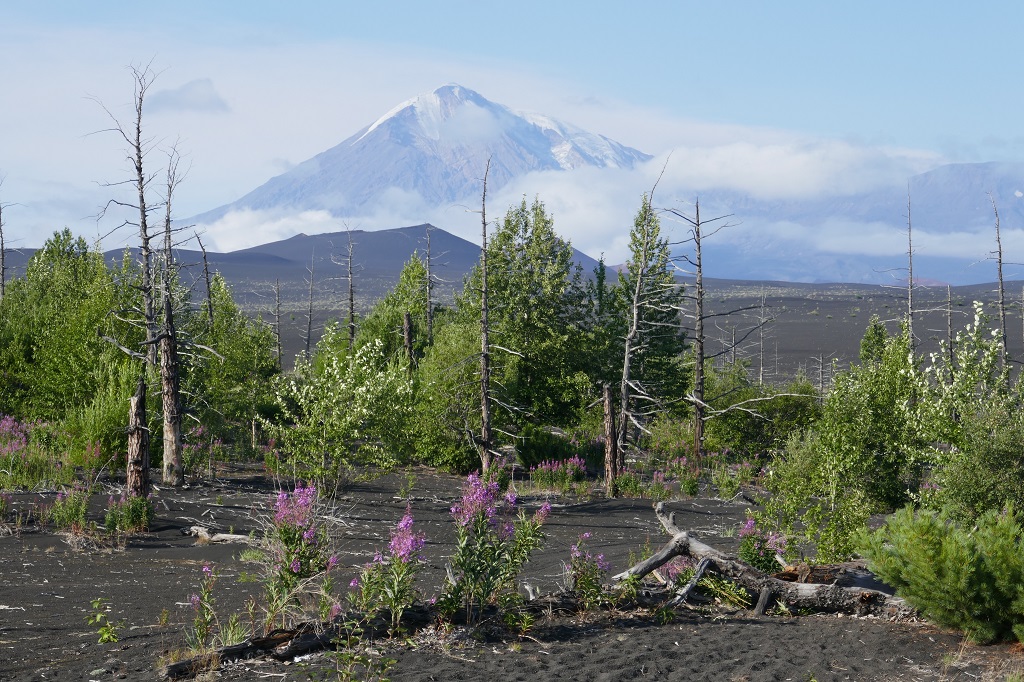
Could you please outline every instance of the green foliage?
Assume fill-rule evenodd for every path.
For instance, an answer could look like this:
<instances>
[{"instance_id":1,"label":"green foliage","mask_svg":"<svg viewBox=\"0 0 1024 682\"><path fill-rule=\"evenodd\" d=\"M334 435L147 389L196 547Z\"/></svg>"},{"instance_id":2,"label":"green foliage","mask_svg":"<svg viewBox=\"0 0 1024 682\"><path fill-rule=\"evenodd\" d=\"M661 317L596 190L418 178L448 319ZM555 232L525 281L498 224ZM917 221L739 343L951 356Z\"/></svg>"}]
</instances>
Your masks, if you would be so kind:
<instances>
[{"instance_id":1,"label":"green foliage","mask_svg":"<svg viewBox=\"0 0 1024 682\"><path fill-rule=\"evenodd\" d=\"M90 249L82 238L75 239L67 229L53 235L30 260L24 277L10 282L5 296L0 302L0 411L24 418L54 420L62 418L71 410L88 404L100 386L100 367L119 353L97 335L97 328L109 334L114 323L107 317L127 292L119 291L98 249Z\"/></svg>"},{"instance_id":2,"label":"green foliage","mask_svg":"<svg viewBox=\"0 0 1024 682\"><path fill-rule=\"evenodd\" d=\"M275 415L273 380L279 370L278 360L274 357L275 341L271 327L260 317L253 319L238 308L223 277L218 273L212 278L210 302L203 302L203 310L191 319L192 333L206 346L213 349L217 355L204 353L189 364L184 385L186 392L195 396L196 410L199 420L213 438L246 444L254 418L272 419ZM212 301L213 323L210 327L207 307Z\"/></svg>"},{"instance_id":3,"label":"green foliage","mask_svg":"<svg viewBox=\"0 0 1024 682\"><path fill-rule=\"evenodd\" d=\"M104 520L104 526L108 532L129 534L142 532L149 529L155 516L155 512L152 503L148 498L140 496L122 496L118 501L110 496Z\"/></svg>"},{"instance_id":4,"label":"green foliage","mask_svg":"<svg viewBox=\"0 0 1024 682\"><path fill-rule=\"evenodd\" d=\"M373 561L365 566L358 577L351 585L355 590L354 604L368 619L384 608L391 616L391 635L397 635L400 631L402 613L417 600L419 594L414 585L416 576L424 562L418 554L425 543L425 536L412 530L414 522L411 511L408 507L403 518L392 532L387 553L378 551Z\"/></svg>"},{"instance_id":5,"label":"green foliage","mask_svg":"<svg viewBox=\"0 0 1024 682\"><path fill-rule=\"evenodd\" d=\"M784 536L758 528L755 519L750 517L739 532L740 544L738 555L740 559L764 573L771 574L778 572L780 565L776 559L776 555L784 555L787 544Z\"/></svg>"},{"instance_id":6,"label":"green foliage","mask_svg":"<svg viewBox=\"0 0 1024 682\"><path fill-rule=\"evenodd\" d=\"M262 420L283 451L286 466L290 465L296 477L309 476L321 481L338 482L349 476L352 466L369 464L388 468L402 460L410 445L404 433L412 408L413 387L406 368L383 357L381 342L368 343L351 356L323 349L333 348L341 332L337 325L329 325L320 344L315 362L298 361L295 376L283 378L276 384L276 398L281 417L279 421Z\"/></svg>"},{"instance_id":7,"label":"green foliage","mask_svg":"<svg viewBox=\"0 0 1024 682\"><path fill-rule=\"evenodd\" d=\"M415 456L420 462L456 473L465 474L479 467L480 460L471 435L479 432L480 414L480 388L477 372L480 347L479 325L437 318L435 322L434 344L418 366L416 396L410 420L410 428Z\"/></svg>"},{"instance_id":8,"label":"green foliage","mask_svg":"<svg viewBox=\"0 0 1024 682\"><path fill-rule=\"evenodd\" d=\"M89 490L77 484L69 490L60 492L52 505L44 511L43 516L44 520L60 529L78 533L84 532L87 526L86 521L86 515L89 498Z\"/></svg>"},{"instance_id":9,"label":"green foliage","mask_svg":"<svg viewBox=\"0 0 1024 682\"><path fill-rule=\"evenodd\" d=\"M916 488L925 446L914 412L920 394L916 365L911 356L909 338L906 332L886 338L880 356L874 351L865 355L870 361L837 375L820 417L812 431L789 438L783 458L775 460L766 483L772 494L760 519L778 525L787 536L795 537L806 547L816 545L819 561L846 560L853 550L852 536L872 512L889 510L907 501L909 489ZM869 328L870 346L876 349L874 320Z\"/></svg>"},{"instance_id":10,"label":"green foliage","mask_svg":"<svg viewBox=\"0 0 1024 682\"><path fill-rule=\"evenodd\" d=\"M0 415L0 489L31 489L41 485L51 487L72 484L75 473L73 467L65 466L62 459L66 438L54 426L41 422L22 422L10 416Z\"/></svg>"},{"instance_id":11,"label":"green foliage","mask_svg":"<svg viewBox=\"0 0 1024 682\"><path fill-rule=\"evenodd\" d=\"M861 553L868 558L871 570L932 621L942 626L962 629L972 640L983 643L1013 639L1024 641L1024 531L1020 515L1010 506L1004 511L988 511L978 519L976 527L962 526L935 512L914 510L907 507L897 512L879 531L861 536Z\"/></svg>"},{"instance_id":12,"label":"green foliage","mask_svg":"<svg viewBox=\"0 0 1024 682\"><path fill-rule=\"evenodd\" d=\"M563 563L563 570L565 574L567 587L576 601L579 611L585 612L610 602L604 584L610 567L603 554L592 555L587 543L592 536L588 531L580 535L576 543L571 546L569 561Z\"/></svg>"},{"instance_id":13,"label":"green foliage","mask_svg":"<svg viewBox=\"0 0 1024 682\"><path fill-rule=\"evenodd\" d=\"M380 341L382 354L388 358L404 358L405 354L403 333L405 312L411 316L414 358L421 358L427 345L427 275L426 264L415 251L403 268L395 288L378 302L360 324L356 338L356 349L374 341Z\"/></svg>"},{"instance_id":14,"label":"green foliage","mask_svg":"<svg viewBox=\"0 0 1024 682\"><path fill-rule=\"evenodd\" d=\"M766 453L782 448L792 433L804 431L816 422L821 412L815 388L804 378L798 378L781 387L757 383L750 379L745 363L737 363L707 372L705 379L705 399L711 407L713 416L706 422L705 437L705 448L714 451L728 450L748 455Z\"/></svg>"},{"instance_id":15,"label":"green foliage","mask_svg":"<svg viewBox=\"0 0 1024 682\"><path fill-rule=\"evenodd\" d=\"M489 241L487 255L488 261L489 319L493 349L493 382L501 404L512 407L512 411L496 406L496 421L523 423L528 419L541 423L566 424L574 418L590 383L585 372L587 359L576 345L582 336L584 291L579 267L573 264L571 245L556 235L553 223L542 202L536 200L529 206L524 198L520 205L511 207ZM479 320L480 271L478 267L468 278L463 297L457 299L459 312L464 320Z\"/></svg>"},{"instance_id":16,"label":"green foliage","mask_svg":"<svg viewBox=\"0 0 1024 682\"><path fill-rule=\"evenodd\" d=\"M99 644L112 643L119 641L118 630L124 627L125 621L112 622L107 614L110 609L108 600L104 598L98 598L91 601L92 613L89 614L86 619L87 624L97 627L98 641Z\"/></svg>"},{"instance_id":17,"label":"green foliage","mask_svg":"<svg viewBox=\"0 0 1024 682\"><path fill-rule=\"evenodd\" d=\"M932 483L936 488L929 502L934 506L945 510L953 517L965 523L971 523L987 511L997 511L1010 504L1019 509L1024 509L1024 415L1018 410L1009 411L998 405L973 415L968 423L960 426L960 447L941 453L940 464L933 469Z\"/></svg>"},{"instance_id":18,"label":"green foliage","mask_svg":"<svg viewBox=\"0 0 1024 682\"><path fill-rule=\"evenodd\" d=\"M625 360L623 338L630 337L629 379L631 387L628 410L648 422L664 403L682 398L691 382L682 355L685 345L681 316L684 300L682 287L676 284L668 241L660 233L660 221L645 194L630 235L630 256L614 290L614 305L619 321L613 323L617 359L609 375L616 385L620 383Z\"/></svg>"}]
</instances>

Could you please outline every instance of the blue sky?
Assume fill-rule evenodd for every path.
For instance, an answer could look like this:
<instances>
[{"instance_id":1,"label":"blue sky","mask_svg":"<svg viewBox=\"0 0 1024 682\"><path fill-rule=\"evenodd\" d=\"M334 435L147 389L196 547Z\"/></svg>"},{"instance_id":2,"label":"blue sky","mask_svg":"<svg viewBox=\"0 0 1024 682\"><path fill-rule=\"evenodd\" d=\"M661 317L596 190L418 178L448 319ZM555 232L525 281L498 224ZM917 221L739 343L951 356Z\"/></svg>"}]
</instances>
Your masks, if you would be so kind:
<instances>
[{"instance_id":1,"label":"blue sky","mask_svg":"<svg viewBox=\"0 0 1024 682\"><path fill-rule=\"evenodd\" d=\"M171 5L121 2L6 2L0 5L0 90L4 95L0 116L0 201L17 203L5 212L6 236L17 245L35 246L64 224L89 237L108 231L90 218L112 191L101 185L124 177L124 160L114 137L92 133L109 125L95 99L124 116L132 96L127 64L151 62L159 73L146 126L160 146L179 137L193 169L177 196L179 215L191 215L230 202L277 173L339 142L401 101L447 82L458 82L512 108L546 113L656 155L678 148L689 153L688 181L720 182L765 198L904 181L908 175L951 161L1024 161L1022 62L1019 38L1024 28L1024 4L1013 2L597 2L538 2L176 2ZM241 246L235 235L210 235L221 249ZM627 224L636 205L624 209L617 222Z\"/></svg>"}]
</instances>

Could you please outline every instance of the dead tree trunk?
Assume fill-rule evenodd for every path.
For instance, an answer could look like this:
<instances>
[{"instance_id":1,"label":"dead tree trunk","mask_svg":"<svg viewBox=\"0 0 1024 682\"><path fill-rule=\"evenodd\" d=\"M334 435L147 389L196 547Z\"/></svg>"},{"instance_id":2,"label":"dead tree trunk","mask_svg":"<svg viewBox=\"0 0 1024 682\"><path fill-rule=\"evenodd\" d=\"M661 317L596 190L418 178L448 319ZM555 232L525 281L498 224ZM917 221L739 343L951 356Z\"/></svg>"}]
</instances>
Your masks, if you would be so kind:
<instances>
[{"instance_id":1,"label":"dead tree trunk","mask_svg":"<svg viewBox=\"0 0 1024 682\"><path fill-rule=\"evenodd\" d=\"M672 537L659 552L612 578L616 583L628 578L641 579L677 556L690 556L701 560L705 567L716 572L754 594L761 595L767 590L770 596L791 610L809 610L818 612L895 617L909 615L915 611L904 600L873 589L856 585L858 576L842 567L836 567L830 583L789 582L763 573L734 557L719 551L699 541L675 523L674 514L666 513L663 502L655 505L655 512L663 527ZM682 603L689 590L680 590L674 603ZM761 601L770 601L762 596Z\"/></svg>"},{"instance_id":2,"label":"dead tree trunk","mask_svg":"<svg viewBox=\"0 0 1024 682\"><path fill-rule=\"evenodd\" d=\"M307 270L309 274L307 321L304 337L304 356L308 361L311 356L313 317L314 268L314 260L311 255L311 264Z\"/></svg>"},{"instance_id":3,"label":"dead tree trunk","mask_svg":"<svg viewBox=\"0 0 1024 682\"><path fill-rule=\"evenodd\" d=\"M146 405L146 372L144 368L139 377L135 394L130 400L130 406L128 418L127 471L127 488L129 495L146 497L149 493L149 431L147 426Z\"/></svg>"},{"instance_id":4,"label":"dead tree trunk","mask_svg":"<svg viewBox=\"0 0 1024 682\"><path fill-rule=\"evenodd\" d=\"M694 454L699 463L702 453L705 411L704 392L705 383L704 370L705 349L704 316L704 292L702 262L702 244L700 208L698 200L695 204L695 220L691 222L695 248L695 307L694 376L693 404L694 408Z\"/></svg>"},{"instance_id":5,"label":"dead tree trunk","mask_svg":"<svg viewBox=\"0 0 1024 682\"><path fill-rule=\"evenodd\" d=\"M175 189L180 180L177 169L177 154L174 150L170 157L167 170L167 192L165 202L164 237L163 304L163 328L159 338L161 387L163 420L163 481L165 485L179 486L184 483L182 460L182 414L178 352L178 338L174 320L173 290L174 276L174 265L172 243L172 198Z\"/></svg>"},{"instance_id":6,"label":"dead tree trunk","mask_svg":"<svg viewBox=\"0 0 1024 682\"><path fill-rule=\"evenodd\" d=\"M432 226L428 224L425 229L426 233L426 280L425 284L426 292L426 313L427 335L426 342L428 346L432 345L433 339L433 280L432 265L431 232Z\"/></svg>"},{"instance_id":7,"label":"dead tree trunk","mask_svg":"<svg viewBox=\"0 0 1024 682\"><path fill-rule=\"evenodd\" d=\"M615 424L613 394L611 384L606 382L602 385L603 393L604 430L605 446L604 450L605 458L605 476L606 496L610 498L617 496L616 485L616 479L618 470L617 439Z\"/></svg>"},{"instance_id":8,"label":"dead tree trunk","mask_svg":"<svg viewBox=\"0 0 1024 682\"><path fill-rule=\"evenodd\" d=\"M353 257L354 255L354 245L352 239L352 229L346 226L347 236L347 250L346 257L347 279L348 317L348 336L349 350L354 352L354 344L356 331L355 308Z\"/></svg>"},{"instance_id":9,"label":"dead tree trunk","mask_svg":"<svg viewBox=\"0 0 1024 682\"><path fill-rule=\"evenodd\" d=\"M4 229L3 216L3 208L6 206L0 201L0 302L5 297L6 268L6 254L3 227ZM0 178L0 188L3 183L3 178Z\"/></svg>"},{"instance_id":10,"label":"dead tree trunk","mask_svg":"<svg viewBox=\"0 0 1024 682\"><path fill-rule=\"evenodd\" d=\"M482 474L487 475L491 462L492 434L491 430L490 353L489 345L487 245L486 195L490 163L488 158L483 179L481 210L482 229L481 264L481 345L480 376L481 408L481 426L479 447Z\"/></svg>"},{"instance_id":11,"label":"dead tree trunk","mask_svg":"<svg viewBox=\"0 0 1024 682\"><path fill-rule=\"evenodd\" d=\"M201 250L203 259L203 270L206 289L207 301L207 312L209 328L212 331L214 327L214 313L212 296L211 279L209 269L207 254L206 250L198 234L196 234L196 238Z\"/></svg>"},{"instance_id":12,"label":"dead tree trunk","mask_svg":"<svg viewBox=\"0 0 1024 682\"><path fill-rule=\"evenodd\" d=\"M278 277L275 282L275 286L274 290L275 296L275 306L274 315L275 319L274 326L275 346L276 350L277 366L278 371L281 371L283 367L283 361L282 356L283 354L281 336L281 310L280 287L280 281Z\"/></svg>"},{"instance_id":13,"label":"dead tree trunk","mask_svg":"<svg viewBox=\"0 0 1024 682\"><path fill-rule=\"evenodd\" d=\"M912 223L911 220L911 204L908 184L907 218L908 266L907 295L907 326L908 330L911 356L913 356L915 348L914 325L913 315L914 311L914 305L913 292L914 288L913 269Z\"/></svg>"},{"instance_id":14,"label":"dead tree trunk","mask_svg":"<svg viewBox=\"0 0 1024 682\"><path fill-rule=\"evenodd\" d=\"M1003 250L1001 241L1000 222L998 210L994 199L990 193L989 197L995 217L996 250L995 254L997 262L998 288L998 309L1000 325L1000 336L1002 347L1000 354L1001 367L1006 368L1007 354L1006 348L1007 342L1006 309L1003 270Z\"/></svg>"}]
</instances>

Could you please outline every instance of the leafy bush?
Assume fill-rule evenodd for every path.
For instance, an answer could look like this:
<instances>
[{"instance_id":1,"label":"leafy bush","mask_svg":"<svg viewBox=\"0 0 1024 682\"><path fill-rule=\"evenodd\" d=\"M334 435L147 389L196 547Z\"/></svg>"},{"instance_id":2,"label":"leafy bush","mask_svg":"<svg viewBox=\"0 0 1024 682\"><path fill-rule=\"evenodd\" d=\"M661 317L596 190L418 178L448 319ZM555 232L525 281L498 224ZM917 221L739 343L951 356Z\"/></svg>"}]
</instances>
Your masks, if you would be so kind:
<instances>
[{"instance_id":1,"label":"leafy bush","mask_svg":"<svg viewBox=\"0 0 1024 682\"><path fill-rule=\"evenodd\" d=\"M765 484L772 493L759 520L777 526L786 536L797 539L808 549L816 545L818 559L825 562L846 560L853 552L853 535L874 511L888 511L904 504L919 480L926 446L913 408L920 400L921 387L907 332L888 337L879 320L873 319L862 344L862 364L837 375L818 421L809 433L792 435L782 456L772 464Z\"/></svg>"},{"instance_id":2,"label":"leafy bush","mask_svg":"<svg viewBox=\"0 0 1024 682\"><path fill-rule=\"evenodd\" d=\"M1021 517L1011 506L1002 512L988 511L980 517L975 528L960 525L946 517L931 511L916 512L909 506L897 512L880 530L861 536L861 553L867 557L871 570L928 618L939 625L961 629L973 640L982 643L1014 639L1024 642L1024 528Z\"/></svg>"},{"instance_id":3,"label":"leafy bush","mask_svg":"<svg viewBox=\"0 0 1024 682\"><path fill-rule=\"evenodd\" d=\"M0 415L0 489L34 488L39 485L53 486L70 484L74 478L74 467L65 466L57 453L63 440L55 428L43 422L24 422L7 415Z\"/></svg>"},{"instance_id":4,"label":"leafy bush","mask_svg":"<svg viewBox=\"0 0 1024 682\"><path fill-rule=\"evenodd\" d=\"M370 342L350 357L332 351L342 330L336 325L329 325L318 347L318 355L313 362L299 361L297 369L298 376L280 380L275 396L283 418L283 423L265 421L296 475L307 475L321 481L339 482L349 475L351 467L358 464L371 464L386 467L396 464L409 445L404 437L406 422L412 410L413 389L407 368L382 356L380 342Z\"/></svg>"}]
</instances>

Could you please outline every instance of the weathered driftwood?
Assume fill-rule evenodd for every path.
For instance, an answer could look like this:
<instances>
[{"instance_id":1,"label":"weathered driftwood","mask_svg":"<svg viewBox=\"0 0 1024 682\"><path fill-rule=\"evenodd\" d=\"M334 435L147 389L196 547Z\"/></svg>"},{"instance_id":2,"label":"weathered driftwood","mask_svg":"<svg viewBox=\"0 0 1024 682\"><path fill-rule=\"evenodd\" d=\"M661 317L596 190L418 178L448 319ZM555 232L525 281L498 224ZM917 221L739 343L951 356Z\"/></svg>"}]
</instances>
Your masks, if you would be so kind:
<instances>
[{"instance_id":1,"label":"weathered driftwood","mask_svg":"<svg viewBox=\"0 0 1024 682\"><path fill-rule=\"evenodd\" d=\"M760 595L757 608L762 614L774 599L792 610L808 610L818 612L882 616L892 618L911 615L915 611L903 600L875 589L858 585L842 566L835 570L828 584L786 581L761 572L735 557L723 553L701 542L676 525L673 513L667 513L662 502L655 505L655 513L665 529L672 537L661 550L648 559L613 577L617 583L629 577L642 578L678 556L691 556L701 560L699 567L710 568L754 594ZM677 593L674 603L682 603L696 584L695 580Z\"/></svg>"},{"instance_id":2,"label":"weathered driftwood","mask_svg":"<svg viewBox=\"0 0 1024 682\"><path fill-rule=\"evenodd\" d=\"M202 526L192 526L182 531L184 535L190 535L198 537L200 541L211 544L230 543L238 543L247 544L252 541L251 536L238 534L224 533L211 533L210 530Z\"/></svg>"}]
</instances>

